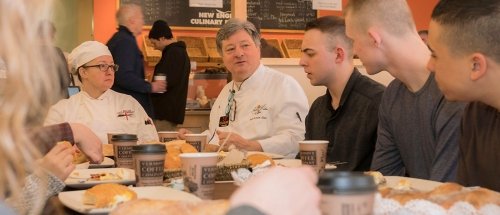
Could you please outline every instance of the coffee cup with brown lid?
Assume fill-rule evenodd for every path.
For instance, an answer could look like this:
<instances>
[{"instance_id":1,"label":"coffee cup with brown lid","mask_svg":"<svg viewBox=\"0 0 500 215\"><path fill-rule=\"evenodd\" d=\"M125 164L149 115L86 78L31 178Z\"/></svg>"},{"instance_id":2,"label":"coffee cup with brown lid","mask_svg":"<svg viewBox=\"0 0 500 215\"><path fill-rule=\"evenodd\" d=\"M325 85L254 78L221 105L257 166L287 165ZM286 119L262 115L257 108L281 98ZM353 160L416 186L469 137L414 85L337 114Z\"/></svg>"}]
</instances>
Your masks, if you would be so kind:
<instances>
[{"instance_id":1,"label":"coffee cup with brown lid","mask_svg":"<svg viewBox=\"0 0 500 215\"><path fill-rule=\"evenodd\" d=\"M377 188L372 177L359 172L335 171L326 171L320 175L317 186L322 191L322 196L320 206L322 213L326 215L341 214L358 215L373 214L373 210L375 195Z\"/></svg>"}]
</instances>

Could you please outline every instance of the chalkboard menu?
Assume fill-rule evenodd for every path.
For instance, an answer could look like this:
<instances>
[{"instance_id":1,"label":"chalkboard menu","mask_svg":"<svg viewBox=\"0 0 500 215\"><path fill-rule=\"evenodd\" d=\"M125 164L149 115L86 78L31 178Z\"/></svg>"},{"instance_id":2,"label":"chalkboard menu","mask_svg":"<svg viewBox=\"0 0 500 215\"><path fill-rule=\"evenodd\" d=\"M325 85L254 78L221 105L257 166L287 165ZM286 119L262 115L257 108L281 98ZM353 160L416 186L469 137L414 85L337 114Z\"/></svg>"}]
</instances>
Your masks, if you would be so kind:
<instances>
[{"instance_id":1,"label":"chalkboard menu","mask_svg":"<svg viewBox=\"0 0 500 215\"><path fill-rule=\"evenodd\" d=\"M155 20L162 19L166 20L172 27L218 28L230 18L231 14L231 0L223 0L223 8L215 8L189 7L189 0L120 0L120 4L134 3L142 6L146 25L149 26L153 24ZM258 19L261 20L261 29L284 30L303 30L307 22L317 17L316 11L312 9L312 0L247 0L247 10L248 18Z\"/></svg>"},{"instance_id":2,"label":"chalkboard menu","mask_svg":"<svg viewBox=\"0 0 500 215\"><path fill-rule=\"evenodd\" d=\"M312 0L247 0L247 14L248 18L256 18L261 20L261 29L290 30L304 30L306 23L317 18L317 14L315 10L312 9Z\"/></svg>"}]
</instances>

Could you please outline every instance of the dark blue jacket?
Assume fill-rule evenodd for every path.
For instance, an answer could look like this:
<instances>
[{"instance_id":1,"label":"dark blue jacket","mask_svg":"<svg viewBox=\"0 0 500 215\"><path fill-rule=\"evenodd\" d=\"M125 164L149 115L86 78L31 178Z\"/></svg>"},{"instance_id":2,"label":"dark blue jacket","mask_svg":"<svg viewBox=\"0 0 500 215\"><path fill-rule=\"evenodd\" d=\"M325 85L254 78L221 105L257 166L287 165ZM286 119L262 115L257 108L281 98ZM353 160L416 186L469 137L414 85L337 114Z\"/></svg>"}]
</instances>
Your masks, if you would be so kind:
<instances>
[{"instance_id":1,"label":"dark blue jacket","mask_svg":"<svg viewBox=\"0 0 500 215\"><path fill-rule=\"evenodd\" d=\"M114 63L119 65L119 69L115 74L115 80L112 89L118 92L130 95L136 99L142 106L150 117L153 117L153 109L149 93L151 92L151 84L145 80L143 56L138 46L135 38L131 31L130 31L124 26L119 26L118 30L107 43L107 45L114 59Z\"/></svg>"}]
</instances>

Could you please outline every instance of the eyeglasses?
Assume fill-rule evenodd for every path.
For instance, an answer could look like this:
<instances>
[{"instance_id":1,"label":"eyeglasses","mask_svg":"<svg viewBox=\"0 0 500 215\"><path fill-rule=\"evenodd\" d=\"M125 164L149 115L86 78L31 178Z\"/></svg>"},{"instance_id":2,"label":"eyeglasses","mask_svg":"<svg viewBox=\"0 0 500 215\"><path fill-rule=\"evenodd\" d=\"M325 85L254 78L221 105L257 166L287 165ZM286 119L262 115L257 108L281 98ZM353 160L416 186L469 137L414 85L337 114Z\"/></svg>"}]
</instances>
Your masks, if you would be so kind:
<instances>
[{"instance_id":1,"label":"eyeglasses","mask_svg":"<svg viewBox=\"0 0 500 215\"><path fill-rule=\"evenodd\" d=\"M111 68L113 72L114 72L118 71L119 67L119 65L115 64L96 64L98 65L94 65L80 66L84 68L94 67L99 68L100 71L104 72L108 71L109 68Z\"/></svg>"},{"instance_id":2,"label":"eyeglasses","mask_svg":"<svg viewBox=\"0 0 500 215\"><path fill-rule=\"evenodd\" d=\"M228 105L226 106L225 115L230 119L228 120L233 121L235 120L236 112L236 100L234 99L235 91L236 90L231 90L229 91L230 93L228 99Z\"/></svg>"}]
</instances>

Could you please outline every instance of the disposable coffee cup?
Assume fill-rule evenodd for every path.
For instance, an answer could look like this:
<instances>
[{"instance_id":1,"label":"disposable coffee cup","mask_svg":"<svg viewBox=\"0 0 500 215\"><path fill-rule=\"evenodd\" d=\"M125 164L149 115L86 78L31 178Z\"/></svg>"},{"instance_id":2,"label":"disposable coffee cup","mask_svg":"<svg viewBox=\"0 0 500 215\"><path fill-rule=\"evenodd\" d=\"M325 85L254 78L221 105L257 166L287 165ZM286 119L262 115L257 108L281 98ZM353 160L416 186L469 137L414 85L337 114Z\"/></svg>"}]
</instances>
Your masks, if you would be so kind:
<instances>
[{"instance_id":1,"label":"disposable coffee cup","mask_svg":"<svg viewBox=\"0 0 500 215\"><path fill-rule=\"evenodd\" d=\"M161 73L157 73L157 74L153 76L153 80L156 81L165 81L166 83L167 77L165 74ZM159 92L162 93L164 92Z\"/></svg>"},{"instance_id":2,"label":"disposable coffee cup","mask_svg":"<svg viewBox=\"0 0 500 215\"><path fill-rule=\"evenodd\" d=\"M204 151L207 140L207 135L205 134L185 134L185 138L186 142L187 143L191 145L195 148L196 148L198 152L202 152Z\"/></svg>"},{"instance_id":3,"label":"disposable coffee cup","mask_svg":"<svg viewBox=\"0 0 500 215\"><path fill-rule=\"evenodd\" d=\"M360 215L373 214L373 206L377 187L372 177L359 172L333 171L327 171L320 175L317 186L321 190L322 194L320 206L323 215L335 215L339 214Z\"/></svg>"},{"instance_id":4,"label":"disposable coffee cup","mask_svg":"<svg viewBox=\"0 0 500 215\"><path fill-rule=\"evenodd\" d=\"M182 170L184 185L184 191L192 193L202 199L212 199L214 191L215 185L215 179L217 168L217 153L185 153L180 155L182 166Z\"/></svg>"},{"instance_id":5,"label":"disposable coffee cup","mask_svg":"<svg viewBox=\"0 0 500 215\"><path fill-rule=\"evenodd\" d=\"M136 177L136 186L161 186L163 183L164 170L165 154L166 150L165 145L161 144L145 144L143 145L137 145L132 147L133 160Z\"/></svg>"},{"instance_id":6,"label":"disposable coffee cup","mask_svg":"<svg viewBox=\"0 0 500 215\"><path fill-rule=\"evenodd\" d=\"M113 145L115 162L116 166L116 167L134 169L132 153L132 147L136 145L138 140L137 135L133 134L115 134L117 135L112 135L111 141Z\"/></svg>"},{"instance_id":7,"label":"disposable coffee cup","mask_svg":"<svg viewBox=\"0 0 500 215\"><path fill-rule=\"evenodd\" d=\"M323 172L326 164L327 149L329 141L323 140L306 140L302 141L299 141L300 153L300 157L303 165L309 165L313 167L316 171L319 174Z\"/></svg>"},{"instance_id":8,"label":"disposable coffee cup","mask_svg":"<svg viewBox=\"0 0 500 215\"><path fill-rule=\"evenodd\" d=\"M161 142L167 142L172 141L177 139L178 133L177 131L159 131L158 134L160 141Z\"/></svg>"},{"instance_id":9,"label":"disposable coffee cup","mask_svg":"<svg viewBox=\"0 0 500 215\"><path fill-rule=\"evenodd\" d=\"M112 140L111 140L113 135L122 134L124 134L124 132L111 132L107 133L108 144L112 144Z\"/></svg>"}]
</instances>

